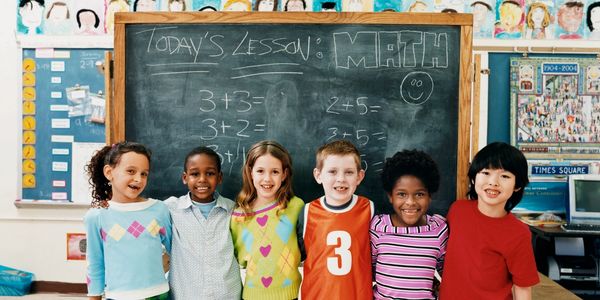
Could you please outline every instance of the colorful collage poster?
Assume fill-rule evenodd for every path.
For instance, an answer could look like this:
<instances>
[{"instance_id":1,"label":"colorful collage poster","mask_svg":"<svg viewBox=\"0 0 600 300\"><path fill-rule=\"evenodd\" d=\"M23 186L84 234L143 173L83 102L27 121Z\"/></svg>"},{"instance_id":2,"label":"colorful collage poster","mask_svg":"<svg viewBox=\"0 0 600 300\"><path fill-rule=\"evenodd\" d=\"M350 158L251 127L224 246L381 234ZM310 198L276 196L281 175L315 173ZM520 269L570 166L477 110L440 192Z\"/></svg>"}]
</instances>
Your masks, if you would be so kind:
<instances>
[{"instance_id":1,"label":"colorful collage poster","mask_svg":"<svg viewBox=\"0 0 600 300\"><path fill-rule=\"evenodd\" d=\"M554 158L597 158L600 153L600 61L596 59L550 58L539 58L513 58L510 63L511 69L511 141L529 157Z\"/></svg>"}]
</instances>

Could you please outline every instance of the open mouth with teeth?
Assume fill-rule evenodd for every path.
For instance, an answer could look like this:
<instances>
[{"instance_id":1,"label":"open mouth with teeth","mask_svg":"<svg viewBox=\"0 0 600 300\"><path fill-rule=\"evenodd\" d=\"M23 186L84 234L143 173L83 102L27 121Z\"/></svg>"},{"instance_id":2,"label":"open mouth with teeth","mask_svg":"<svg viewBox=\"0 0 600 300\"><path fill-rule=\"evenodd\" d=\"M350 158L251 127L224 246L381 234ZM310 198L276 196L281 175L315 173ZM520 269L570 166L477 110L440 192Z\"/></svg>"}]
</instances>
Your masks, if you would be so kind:
<instances>
[{"instance_id":1,"label":"open mouth with teeth","mask_svg":"<svg viewBox=\"0 0 600 300\"><path fill-rule=\"evenodd\" d=\"M139 186L133 185L128 185L129 188L135 191L139 191L141 188Z\"/></svg>"},{"instance_id":2,"label":"open mouth with teeth","mask_svg":"<svg viewBox=\"0 0 600 300\"><path fill-rule=\"evenodd\" d=\"M349 189L346 187L334 187L334 190L341 192L343 192Z\"/></svg>"}]
</instances>

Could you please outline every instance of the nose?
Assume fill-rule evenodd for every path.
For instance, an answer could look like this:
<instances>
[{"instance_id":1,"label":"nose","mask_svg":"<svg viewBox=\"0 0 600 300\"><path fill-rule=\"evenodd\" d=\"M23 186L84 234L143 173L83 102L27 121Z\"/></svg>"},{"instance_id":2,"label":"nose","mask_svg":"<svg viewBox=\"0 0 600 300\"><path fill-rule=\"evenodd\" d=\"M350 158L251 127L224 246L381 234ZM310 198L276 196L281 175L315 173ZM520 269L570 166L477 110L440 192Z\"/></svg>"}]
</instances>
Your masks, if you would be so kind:
<instances>
[{"instance_id":1,"label":"nose","mask_svg":"<svg viewBox=\"0 0 600 300\"><path fill-rule=\"evenodd\" d=\"M499 178L498 175L492 174L494 175L489 176L488 180L488 184L494 186L498 186L498 181L499 183L498 178Z\"/></svg>"}]
</instances>

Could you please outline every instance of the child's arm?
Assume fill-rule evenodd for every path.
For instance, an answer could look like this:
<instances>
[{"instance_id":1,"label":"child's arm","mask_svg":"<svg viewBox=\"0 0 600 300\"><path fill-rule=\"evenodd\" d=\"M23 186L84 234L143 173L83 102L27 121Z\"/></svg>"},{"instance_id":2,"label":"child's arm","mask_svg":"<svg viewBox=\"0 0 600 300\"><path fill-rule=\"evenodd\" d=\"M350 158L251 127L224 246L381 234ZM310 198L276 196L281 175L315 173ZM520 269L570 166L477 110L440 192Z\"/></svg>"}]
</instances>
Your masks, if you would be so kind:
<instances>
[{"instance_id":1,"label":"child's arm","mask_svg":"<svg viewBox=\"0 0 600 300\"><path fill-rule=\"evenodd\" d=\"M100 233L101 227L97 224L98 216L94 211L89 211L84 220L87 235L86 258L88 263L87 274L87 280L88 294L90 299L101 299L104 289L105 281L103 240Z\"/></svg>"},{"instance_id":2,"label":"child's arm","mask_svg":"<svg viewBox=\"0 0 600 300\"><path fill-rule=\"evenodd\" d=\"M300 251L301 257L301 261L304 261L306 258L306 251L304 243L303 235L304 233L305 213L305 209L307 209L308 205L307 203L300 212L298 218L298 220L296 224L296 230L298 245Z\"/></svg>"},{"instance_id":3,"label":"child's arm","mask_svg":"<svg viewBox=\"0 0 600 300\"><path fill-rule=\"evenodd\" d=\"M532 287L522 287L515 285L513 285L513 299L516 300L531 300L532 298Z\"/></svg>"}]
</instances>

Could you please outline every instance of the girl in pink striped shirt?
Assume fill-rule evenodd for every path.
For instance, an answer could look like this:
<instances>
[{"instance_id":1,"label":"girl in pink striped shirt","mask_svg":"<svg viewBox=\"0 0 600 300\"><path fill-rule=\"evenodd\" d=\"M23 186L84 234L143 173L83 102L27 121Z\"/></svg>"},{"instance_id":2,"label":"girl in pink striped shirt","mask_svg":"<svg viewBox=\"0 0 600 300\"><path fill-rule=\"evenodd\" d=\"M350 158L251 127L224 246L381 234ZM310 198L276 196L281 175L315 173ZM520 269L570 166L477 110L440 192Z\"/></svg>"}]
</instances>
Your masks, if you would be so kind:
<instances>
[{"instance_id":1,"label":"girl in pink striped shirt","mask_svg":"<svg viewBox=\"0 0 600 300\"><path fill-rule=\"evenodd\" d=\"M434 286L434 274L436 269L441 275L448 236L448 230L445 219L437 214L432 216L425 214L431 202L431 195L438 190L440 179L439 171L436 164L428 154L417 150L404 150L387 159L382 174L383 187L393 208L393 213L377 215L371 221L370 229L372 256L372 260L375 282L373 289L375 299L435 299Z\"/></svg>"}]
</instances>

